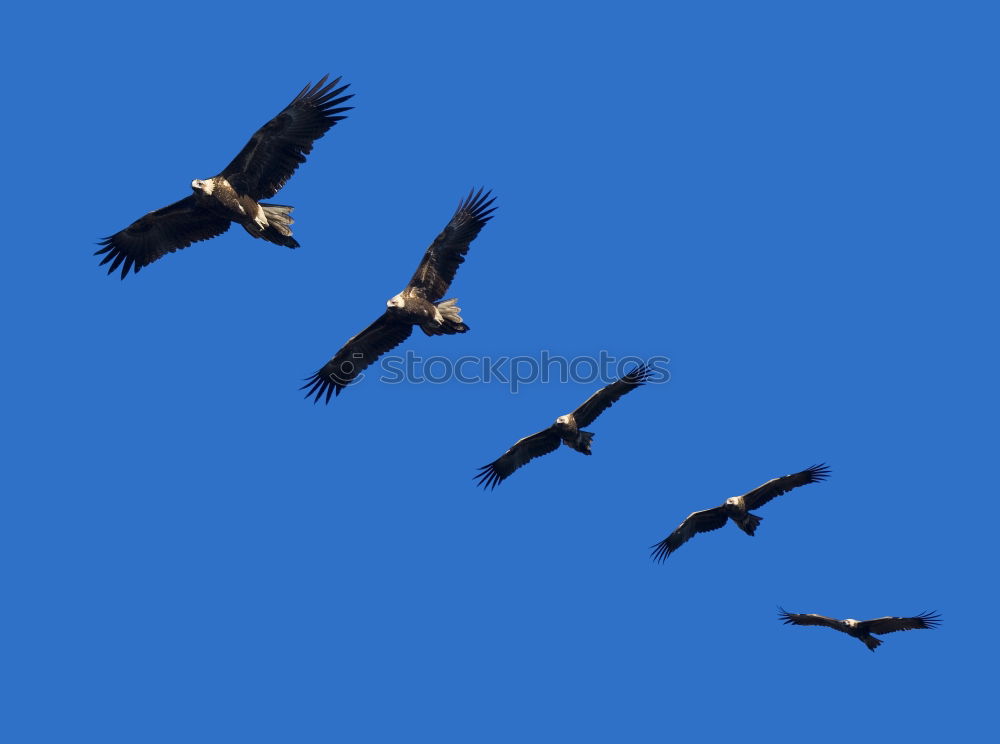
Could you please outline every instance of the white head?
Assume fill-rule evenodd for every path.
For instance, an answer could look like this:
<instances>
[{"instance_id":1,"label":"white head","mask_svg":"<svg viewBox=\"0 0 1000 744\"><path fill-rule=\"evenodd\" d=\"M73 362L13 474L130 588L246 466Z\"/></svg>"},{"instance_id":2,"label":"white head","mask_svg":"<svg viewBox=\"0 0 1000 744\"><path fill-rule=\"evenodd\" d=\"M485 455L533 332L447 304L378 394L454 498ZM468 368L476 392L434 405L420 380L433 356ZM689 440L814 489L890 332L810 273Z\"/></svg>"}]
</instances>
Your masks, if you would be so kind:
<instances>
[{"instance_id":1,"label":"white head","mask_svg":"<svg viewBox=\"0 0 1000 744\"><path fill-rule=\"evenodd\" d=\"M207 180L194 179L191 183L192 190L201 191L207 195L211 195L214 189L214 183L211 179Z\"/></svg>"},{"instance_id":2,"label":"white head","mask_svg":"<svg viewBox=\"0 0 1000 744\"><path fill-rule=\"evenodd\" d=\"M851 618L848 618L843 621L846 625L850 627L854 627L858 625L859 621L856 620Z\"/></svg>"},{"instance_id":3,"label":"white head","mask_svg":"<svg viewBox=\"0 0 1000 744\"><path fill-rule=\"evenodd\" d=\"M557 424L565 425L569 425L569 414L563 415L557 418L556 421Z\"/></svg>"},{"instance_id":4,"label":"white head","mask_svg":"<svg viewBox=\"0 0 1000 744\"><path fill-rule=\"evenodd\" d=\"M394 308L401 309L404 307L405 303L401 293L388 300L386 304L388 308Z\"/></svg>"}]
</instances>

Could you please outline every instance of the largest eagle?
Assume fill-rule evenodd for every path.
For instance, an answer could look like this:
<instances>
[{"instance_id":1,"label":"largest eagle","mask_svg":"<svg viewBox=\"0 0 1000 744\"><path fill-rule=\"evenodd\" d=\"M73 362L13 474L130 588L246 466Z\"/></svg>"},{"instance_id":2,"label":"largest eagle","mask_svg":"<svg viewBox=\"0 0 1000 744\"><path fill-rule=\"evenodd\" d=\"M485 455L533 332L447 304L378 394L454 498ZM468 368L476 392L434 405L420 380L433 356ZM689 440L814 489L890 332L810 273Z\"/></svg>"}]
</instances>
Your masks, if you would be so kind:
<instances>
[{"instance_id":1,"label":"largest eagle","mask_svg":"<svg viewBox=\"0 0 1000 744\"><path fill-rule=\"evenodd\" d=\"M416 325L428 336L464 333L470 329L462 320L456 298L442 300L474 240L495 211L490 191L484 192L481 187L478 192L471 190L466 198L462 200L449 222L428 248L406 288L387 301L385 312L368 327L347 341L326 364L308 379L301 389L306 389L306 398L313 397L315 403L324 398L326 403L346 387L357 381L359 375L382 355L407 340Z\"/></svg>"},{"instance_id":2,"label":"largest eagle","mask_svg":"<svg viewBox=\"0 0 1000 744\"><path fill-rule=\"evenodd\" d=\"M313 143L344 117L350 107L340 106L354 95L341 95L349 85L338 86L340 77L327 84L327 75L315 85L309 84L277 115L258 130L235 158L219 174L207 179L195 179L190 183L193 193L177 202L147 214L124 229L100 241L101 248L93 255L106 254L100 265L111 263L108 274L120 267L123 280L131 268L135 272L166 254L225 233L234 222L240 225L253 237L294 249L300 245L292 236L291 206L262 203L279 191L311 151Z\"/></svg>"}]
</instances>

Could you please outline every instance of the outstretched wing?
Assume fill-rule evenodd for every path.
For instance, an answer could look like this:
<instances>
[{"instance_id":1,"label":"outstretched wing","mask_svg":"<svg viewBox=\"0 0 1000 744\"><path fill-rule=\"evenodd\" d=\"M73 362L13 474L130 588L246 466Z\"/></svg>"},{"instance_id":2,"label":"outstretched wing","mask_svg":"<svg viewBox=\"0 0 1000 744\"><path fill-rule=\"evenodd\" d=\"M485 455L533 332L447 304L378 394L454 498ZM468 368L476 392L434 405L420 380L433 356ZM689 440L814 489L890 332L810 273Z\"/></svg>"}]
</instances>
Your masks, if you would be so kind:
<instances>
[{"instance_id":1,"label":"outstretched wing","mask_svg":"<svg viewBox=\"0 0 1000 744\"><path fill-rule=\"evenodd\" d=\"M349 85L337 87L340 77L323 86L329 76L325 75L314 87L308 84L280 113L259 129L236 157L221 173L237 191L258 200L272 197L281 189L310 152L315 141L346 116L340 114L353 108L339 106L354 95L340 95Z\"/></svg>"},{"instance_id":2,"label":"outstretched wing","mask_svg":"<svg viewBox=\"0 0 1000 744\"><path fill-rule=\"evenodd\" d=\"M428 248L417 270L409 282L408 289L414 290L429 302L436 302L443 298L454 277L459 265L463 263L470 245L482 228L492 217L495 207L491 207L496 198L490 198L491 192L480 189L474 194L472 190L460 204L448 224Z\"/></svg>"},{"instance_id":3,"label":"outstretched wing","mask_svg":"<svg viewBox=\"0 0 1000 744\"><path fill-rule=\"evenodd\" d=\"M561 438L552 426L522 439L517 442L500 457L491 463L480 468L478 474L474 476L477 480L477 485L492 489L515 471L535 458L553 452L560 446Z\"/></svg>"},{"instance_id":4,"label":"outstretched wing","mask_svg":"<svg viewBox=\"0 0 1000 744\"><path fill-rule=\"evenodd\" d=\"M773 499L797 487L824 480L828 477L830 470L825 464L819 464L800 472L772 479L753 490L743 495L745 509L750 510L756 509Z\"/></svg>"},{"instance_id":5,"label":"outstretched wing","mask_svg":"<svg viewBox=\"0 0 1000 744\"><path fill-rule=\"evenodd\" d=\"M870 633L881 634L918 629L929 629L936 628L940 622L940 615L934 612L925 612L913 617L898 617L890 616L864 621L860 625Z\"/></svg>"},{"instance_id":6,"label":"outstretched wing","mask_svg":"<svg viewBox=\"0 0 1000 744\"><path fill-rule=\"evenodd\" d=\"M643 363L615 382L597 391L572 413L578 427L588 426L602 413L624 395L644 384L651 375L651 370Z\"/></svg>"},{"instance_id":7,"label":"outstretched wing","mask_svg":"<svg viewBox=\"0 0 1000 744\"><path fill-rule=\"evenodd\" d=\"M196 242L212 238L226 232L231 224L228 219L216 215L198 206L193 194L179 201L160 209L150 212L124 229L100 241L98 245L102 246L94 255L107 254L99 265L111 263L107 273L110 274L121 265L121 279L125 278L131 268L136 274L140 269L166 254L186 247Z\"/></svg>"},{"instance_id":8,"label":"outstretched wing","mask_svg":"<svg viewBox=\"0 0 1000 744\"><path fill-rule=\"evenodd\" d=\"M823 626L839 630L843 630L838 620L828 617L816 614L802 614L790 613L779 607L779 616L784 622L784 624L792 624L804 626Z\"/></svg>"},{"instance_id":9,"label":"outstretched wing","mask_svg":"<svg viewBox=\"0 0 1000 744\"><path fill-rule=\"evenodd\" d=\"M381 355L396 347L411 335L413 325L399 322L383 314L368 327L348 341L320 370L310 377L300 389L307 389L306 397L314 397L314 403L324 397L327 404L334 393L338 396L342 389L353 383L361 372L376 361Z\"/></svg>"},{"instance_id":10,"label":"outstretched wing","mask_svg":"<svg viewBox=\"0 0 1000 744\"><path fill-rule=\"evenodd\" d=\"M724 526L728 518L724 505L710 509L691 513L667 538L651 547L652 551L651 557L656 561L661 562L696 534L715 530Z\"/></svg>"}]
</instances>

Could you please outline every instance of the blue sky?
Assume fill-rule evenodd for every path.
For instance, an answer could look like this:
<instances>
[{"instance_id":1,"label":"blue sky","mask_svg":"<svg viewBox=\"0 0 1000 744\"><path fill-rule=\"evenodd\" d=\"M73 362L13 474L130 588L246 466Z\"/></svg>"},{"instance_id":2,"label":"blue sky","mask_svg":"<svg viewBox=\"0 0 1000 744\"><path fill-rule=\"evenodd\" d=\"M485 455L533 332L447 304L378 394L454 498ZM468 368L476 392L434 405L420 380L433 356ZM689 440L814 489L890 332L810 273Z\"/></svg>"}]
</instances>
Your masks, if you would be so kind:
<instances>
[{"instance_id":1,"label":"blue sky","mask_svg":"<svg viewBox=\"0 0 1000 744\"><path fill-rule=\"evenodd\" d=\"M987 730L997 654L995 567L997 136L995 10L984 4L617 3L606 8L468 5L268 6L172 6L167 10L21 8L7 49L7 265L3 276L5 472L0 524L5 742L635 741L752 739L971 738ZM297 387L400 291L461 197L476 185L494 189L498 207L451 286L472 332L447 338L414 334L404 348L425 356L668 356L671 381L632 393L597 420L592 458L563 449L529 465L489 494L474 487L474 470L580 403L600 384L432 384L386 385L371 377L324 407L303 400ZM98 268L94 242L188 193L190 179L212 176L307 82L329 72L352 84L354 111L325 137L274 202L295 205L295 252L231 232L167 257L123 282ZM833 476L767 504L754 539L731 527L696 538L659 566L648 551L688 514L820 461ZM834 631L780 625L778 606L855 619L939 610L941 629L889 635L877 653Z\"/></svg>"}]
</instances>

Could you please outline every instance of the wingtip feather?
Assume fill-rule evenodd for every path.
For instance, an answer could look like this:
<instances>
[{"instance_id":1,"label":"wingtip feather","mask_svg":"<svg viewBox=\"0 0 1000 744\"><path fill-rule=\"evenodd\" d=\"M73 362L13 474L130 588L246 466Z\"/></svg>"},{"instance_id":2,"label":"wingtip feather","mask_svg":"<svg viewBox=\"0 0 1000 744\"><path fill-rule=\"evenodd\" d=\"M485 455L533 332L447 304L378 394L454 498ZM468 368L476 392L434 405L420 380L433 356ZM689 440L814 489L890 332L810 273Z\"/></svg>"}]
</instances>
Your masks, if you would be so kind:
<instances>
[{"instance_id":1,"label":"wingtip feather","mask_svg":"<svg viewBox=\"0 0 1000 744\"><path fill-rule=\"evenodd\" d=\"M305 379L305 384L300 386L299 390L306 390L304 398L307 399L312 398L314 404L318 403L325 395L325 403L328 404L335 391L338 396L340 389L338 385L318 371L308 378Z\"/></svg>"},{"instance_id":2,"label":"wingtip feather","mask_svg":"<svg viewBox=\"0 0 1000 744\"><path fill-rule=\"evenodd\" d=\"M492 491L502 479L493 464L491 463L478 468L478 473L472 477L477 481L477 486Z\"/></svg>"},{"instance_id":3,"label":"wingtip feather","mask_svg":"<svg viewBox=\"0 0 1000 744\"><path fill-rule=\"evenodd\" d=\"M662 563L674 552L667 543L667 538L649 547L652 551L650 557L657 563Z\"/></svg>"},{"instance_id":4,"label":"wingtip feather","mask_svg":"<svg viewBox=\"0 0 1000 744\"><path fill-rule=\"evenodd\" d=\"M636 366L625 375L624 379L631 384L638 386L646 383L652 375L652 370L648 364L644 362Z\"/></svg>"},{"instance_id":5,"label":"wingtip feather","mask_svg":"<svg viewBox=\"0 0 1000 744\"><path fill-rule=\"evenodd\" d=\"M826 463L821 463L807 468L805 472L809 474L812 482L817 482L825 480L829 477L831 471L829 467Z\"/></svg>"},{"instance_id":6,"label":"wingtip feather","mask_svg":"<svg viewBox=\"0 0 1000 744\"><path fill-rule=\"evenodd\" d=\"M936 611L926 611L916 616L924 625L926 628L931 629L938 627L941 622L941 615Z\"/></svg>"}]
</instances>

